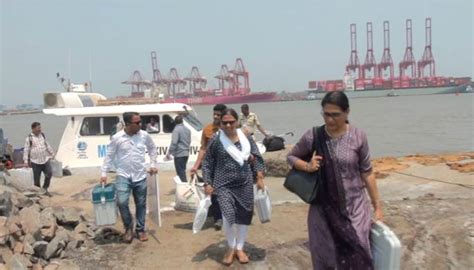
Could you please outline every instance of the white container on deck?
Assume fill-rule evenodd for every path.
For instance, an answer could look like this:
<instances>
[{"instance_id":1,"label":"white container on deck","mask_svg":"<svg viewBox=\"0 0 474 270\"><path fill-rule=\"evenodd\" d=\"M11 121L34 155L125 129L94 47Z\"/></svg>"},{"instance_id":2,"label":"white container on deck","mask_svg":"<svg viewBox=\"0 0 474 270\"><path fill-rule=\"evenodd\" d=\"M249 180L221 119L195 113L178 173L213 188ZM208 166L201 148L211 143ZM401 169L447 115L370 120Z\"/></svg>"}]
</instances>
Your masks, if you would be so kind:
<instances>
[{"instance_id":1,"label":"white container on deck","mask_svg":"<svg viewBox=\"0 0 474 270\"><path fill-rule=\"evenodd\" d=\"M400 269L401 251L401 244L399 239L390 228L383 223L379 221L373 224L370 233L370 239L372 252L373 254L374 266L376 270L396 270Z\"/></svg>"},{"instance_id":2,"label":"white container on deck","mask_svg":"<svg viewBox=\"0 0 474 270\"><path fill-rule=\"evenodd\" d=\"M50 160L50 164L52 171L52 176L55 177L62 177L63 175L62 166L62 162L54 159L52 159Z\"/></svg>"}]
</instances>

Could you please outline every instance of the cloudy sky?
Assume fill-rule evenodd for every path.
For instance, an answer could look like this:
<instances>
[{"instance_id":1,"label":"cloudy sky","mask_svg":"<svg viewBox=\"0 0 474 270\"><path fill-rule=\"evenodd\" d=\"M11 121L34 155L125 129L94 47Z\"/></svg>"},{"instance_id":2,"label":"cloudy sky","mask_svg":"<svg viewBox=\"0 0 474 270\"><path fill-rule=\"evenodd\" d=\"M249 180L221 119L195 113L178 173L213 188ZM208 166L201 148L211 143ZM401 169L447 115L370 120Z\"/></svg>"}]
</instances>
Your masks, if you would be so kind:
<instances>
[{"instance_id":1,"label":"cloudy sky","mask_svg":"<svg viewBox=\"0 0 474 270\"><path fill-rule=\"evenodd\" d=\"M62 89L55 77L56 71L71 77L72 81L79 83L88 81L91 73L94 90L110 97L129 94L130 88L119 83L128 78L134 70L140 70L147 79L151 77L150 51L157 51L160 71L166 75L171 67L176 67L182 77L188 75L193 65L198 66L202 74L208 78L210 87L217 87L217 82L213 77L218 73L221 63L233 67L235 58L242 57L249 73L252 91L300 91L305 89L309 80L341 79L350 54L349 24L357 23L359 58L363 61L366 49L365 23L373 22L375 56L379 62L383 49L383 20L389 20L391 24L391 44L393 60L398 63L403 56L405 43L405 20L410 17L413 21L413 44L415 57L420 59L424 46L424 21L427 16L432 18L433 51L438 75L473 76L473 4L471 0L398 0L318 1L246 0L236 1L214 0L189 1L167 0L109 0L105 1L87 0L66 1L62 0L0 0L1 22L1 67L0 104L13 105L21 103L42 104L42 92Z\"/></svg>"}]
</instances>

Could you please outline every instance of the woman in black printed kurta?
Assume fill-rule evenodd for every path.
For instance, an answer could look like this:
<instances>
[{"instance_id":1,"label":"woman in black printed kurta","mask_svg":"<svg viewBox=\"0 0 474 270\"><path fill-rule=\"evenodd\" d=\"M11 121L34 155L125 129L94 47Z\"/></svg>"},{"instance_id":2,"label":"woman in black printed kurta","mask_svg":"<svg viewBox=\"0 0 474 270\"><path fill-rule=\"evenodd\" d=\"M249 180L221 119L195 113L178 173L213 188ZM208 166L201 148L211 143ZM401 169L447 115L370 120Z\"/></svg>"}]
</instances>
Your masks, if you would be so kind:
<instances>
[{"instance_id":1,"label":"woman in black printed kurta","mask_svg":"<svg viewBox=\"0 0 474 270\"><path fill-rule=\"evenodd\" d=\"M226 109L221 116L221 128L217 134L209 142L202 168L207 194L215 193L223 215L223 223L229 247L229 251L224 256L223 263L229 265L233 262L234 257L237 257L238 261L242 263L248 263L248 258L243 250L243 246L252 217L254 204L253 188L254 178L253 170L257 172L256 183L258 188L263 189L264 185L263 181L265 168L263 160L254 141L249 137L245 136L241 130L237 129L238 119L237 113L232 109Z\"/></svg>"}]
</instances>

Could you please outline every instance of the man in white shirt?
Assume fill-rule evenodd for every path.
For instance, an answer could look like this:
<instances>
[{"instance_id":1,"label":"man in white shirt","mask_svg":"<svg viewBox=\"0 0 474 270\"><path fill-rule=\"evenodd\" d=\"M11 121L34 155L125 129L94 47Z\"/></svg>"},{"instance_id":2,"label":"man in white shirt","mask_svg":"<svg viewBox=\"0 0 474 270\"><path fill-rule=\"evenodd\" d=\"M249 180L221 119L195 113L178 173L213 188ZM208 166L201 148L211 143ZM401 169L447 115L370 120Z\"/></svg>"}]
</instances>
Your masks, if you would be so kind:
<instances>
[{"instance_id":1,"label":"man in white shirt","mask_svg":"<svg viewBox=\"0 0 474 270\"><path fill-rule=\"evenodd\" d=\"M149 133L158 133L159 131L159 123L157 123L155 118L151 116L150 121L147 125L146 130Z\"/></svg>"},{"instance_id":2,"label":"man in white shirt","mask_svg":"<svg viewBox=\"0 0 474 270\"><path fill-rule=\"evenodd\" d=\"M102 173L101 182L106 183L107 179L107 173L114 165L117 171L115 186L117 194L117 202L125 229L124 240L130 244L133 239L133 222L129 207L129 199L130 193L133 193L136 209L136 223L135 230L137 237L140 241L148 241L145 231L146 199L147 193L147 173L154 174L158 173L157 164L157 149L150 135L145 131L141 130L141 119L139 114L135 112L124 112L123 119L125 123L125 128L113 136L110 143L107 148L107 152L102 169ZM150 168L147 172L145 165L145 156L146 150L150 157Z\"/></svg>"},{"instance_id":3,"label":"man in white shirt","mask_svg":"<svg viewBox=\"0 0 474 270\"><path fill-rule=\"evenodd\" d=\"M50 163L50 159L54 156L54 151L50 144L48 143L44 134L41 128L41 124L38 122L33 122L31 125L32 132L27 136L25 141L23 157L24 163L31 167L33 171L34 185L38 187L42 187L40 183L41 173L43 173L45 177L43 186L42 190L44 194L50 196L48 189L50 185L50 181L52 176L52 171Z\"/></svg>"}]
</instances>

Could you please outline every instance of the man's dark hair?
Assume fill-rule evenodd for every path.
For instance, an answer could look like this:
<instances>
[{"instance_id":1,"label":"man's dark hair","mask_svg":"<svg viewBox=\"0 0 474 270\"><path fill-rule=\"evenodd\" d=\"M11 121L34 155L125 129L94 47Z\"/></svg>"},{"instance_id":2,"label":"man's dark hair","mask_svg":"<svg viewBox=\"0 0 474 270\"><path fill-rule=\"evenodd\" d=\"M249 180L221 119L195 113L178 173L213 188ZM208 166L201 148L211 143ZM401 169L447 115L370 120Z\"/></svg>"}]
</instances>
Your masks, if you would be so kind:
<instances>
[{"instance_id":1,"label":"man's dark hair","mask_svg":"<svg viewBox=\"0 0 474 270\"><path fill-rule=\"evenodd\" d=\"M31 128L33 129L41 125L39 122L34 122L31 124Z\"/></svg>"},{"instance_id":2,"label":"man's dark hair","mask_svg":"<svg viewBox=\"0 0 474 270\"><path fill-rule=\"evenodd\" d=\"M182 124L183 122L183 116L180 114L175 117L174 121L176 125L178 124Z\"/></svg>"},{"instance_id":3,"label":"man's dark hair","mask_svg":"<svg viewBox=\"0 0 474 270\"><path fill-rule=\"evenodd\" d=\"M135 115L139 115L139 113L135 112L124 112L123 115L123 120L126 125L131 124L132 118Z\"/></svg>"},{"instance_id":4,"label":"man's dark hair","mask_svg":"<svg viewBox=\"0 0 474 270\"><path fill-rule=\"evenodd\" d=\"M241 104L241 109L249 110L249 105L247 104L243 104L242 106Z\"/></svg>"},{"instance_id":5,"label":"man's dark hair","mask_svg":"<svg viewBox=\"0 0 474 270\"><path fill-rule=\"evenodd\" d=\"M227 108L226 105L222 104L216 104L213 109L213 111L217 111L222 112Z\"/></svg>"}]
</instances>

